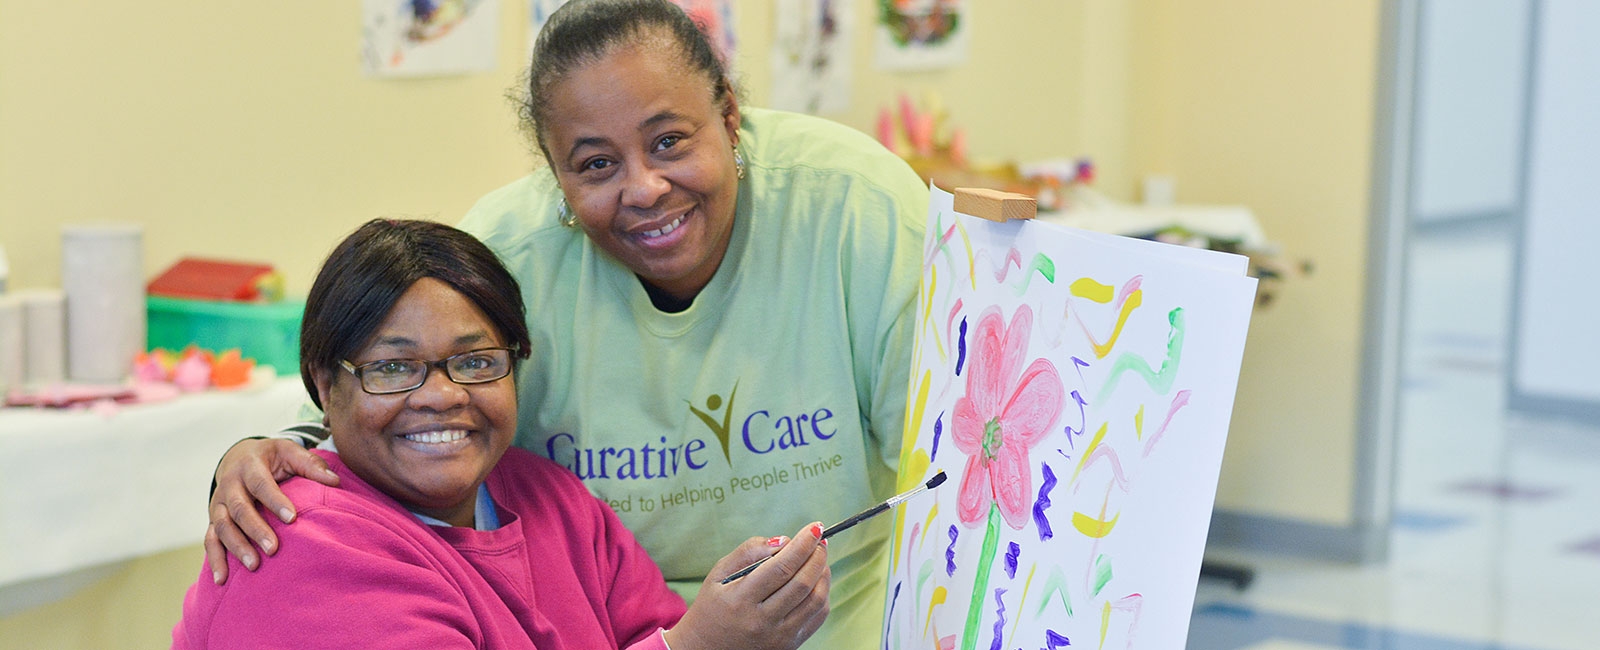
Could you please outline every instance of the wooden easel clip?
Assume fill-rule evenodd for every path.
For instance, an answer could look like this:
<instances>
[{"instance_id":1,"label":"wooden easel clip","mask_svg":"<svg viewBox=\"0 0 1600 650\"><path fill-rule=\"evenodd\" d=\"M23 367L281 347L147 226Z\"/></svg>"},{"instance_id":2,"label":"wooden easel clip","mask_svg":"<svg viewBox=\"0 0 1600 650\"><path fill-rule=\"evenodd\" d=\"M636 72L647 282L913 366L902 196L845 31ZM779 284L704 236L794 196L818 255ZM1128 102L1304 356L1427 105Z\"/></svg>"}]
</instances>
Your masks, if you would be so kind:
<instances>
[{"instance_id":1,"label":"wooden easel clip","mask_svg":"<svg viewBox=\"0 0 1600 650\"><path fill-rule=\"evenodd\" d=\"M1002 223L1010 220L1035 218L1037 210L1036 199L1022 194L983 188L955 188L954 193L954 209L959 212L988 220Z\"/></svg>"}]
</instances>

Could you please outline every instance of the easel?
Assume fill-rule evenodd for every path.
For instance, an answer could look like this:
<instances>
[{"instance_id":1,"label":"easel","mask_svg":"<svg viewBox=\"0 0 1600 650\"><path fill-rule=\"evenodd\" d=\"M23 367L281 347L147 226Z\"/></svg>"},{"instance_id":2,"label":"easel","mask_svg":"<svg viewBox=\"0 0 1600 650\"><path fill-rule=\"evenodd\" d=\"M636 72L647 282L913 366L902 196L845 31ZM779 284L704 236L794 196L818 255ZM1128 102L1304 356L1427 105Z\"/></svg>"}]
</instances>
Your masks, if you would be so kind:
<instances>
[{"instance_id":1,"label":"easel","mask_svg":"<svg viewBox=\"0 0 1600 650\"><path fill-rule=\"evenodd\" d=\"M957 188L953 191L955 211L992 221L1003 223L1010 220L1035 218L1037 211L1036 199L1025 195L984 188ZM1231 583L1234 589L1241 591L1247 588L1254 579L1254 570L1247 566L1223 562L1202 560L1199 577L1217 579Z\"/></svg>"}]
</instances>

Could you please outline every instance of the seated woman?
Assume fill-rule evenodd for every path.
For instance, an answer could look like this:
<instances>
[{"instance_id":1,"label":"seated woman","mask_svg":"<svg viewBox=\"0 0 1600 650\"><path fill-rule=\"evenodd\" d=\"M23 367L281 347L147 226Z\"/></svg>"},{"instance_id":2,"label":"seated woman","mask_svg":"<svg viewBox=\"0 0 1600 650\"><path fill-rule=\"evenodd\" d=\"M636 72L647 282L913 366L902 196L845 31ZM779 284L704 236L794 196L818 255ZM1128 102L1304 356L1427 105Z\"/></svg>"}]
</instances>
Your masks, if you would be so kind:
<instances>
[{"instance_id":1,"label":"seated woman","mask_svg":"<svg viewBox=\"0 0 1600 650\"><path fill-rule=\"evenodd\" d=\"M324 410L336 452L317 451L339 477L338 488L296 477L282 486L300 508L296 525L274 524L281 546L272 562L218 586L205 570L188 592L173 647L622 648L797 647L826 617L830 576L816 524L801 530L791 542L753 538L721 560L712 576L724 576L782 546L757 572L725 586L710 577L689 610L612 511L564 468L511 446L517 420L513 369L529 355L525 310L517 284L486 247L460 230L431 222L374 220L344 240L325 262L308 296L301 337L301 374L313 401Z\"/></svg>"}]
</instances>

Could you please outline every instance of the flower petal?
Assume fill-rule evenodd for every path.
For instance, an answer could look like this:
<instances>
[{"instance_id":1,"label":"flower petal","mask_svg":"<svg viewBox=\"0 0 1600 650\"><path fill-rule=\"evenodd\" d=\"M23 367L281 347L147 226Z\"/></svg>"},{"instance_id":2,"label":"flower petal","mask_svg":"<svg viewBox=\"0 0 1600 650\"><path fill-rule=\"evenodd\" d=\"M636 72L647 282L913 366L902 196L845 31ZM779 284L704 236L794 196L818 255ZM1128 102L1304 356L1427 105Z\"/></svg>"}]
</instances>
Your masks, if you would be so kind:
<instances>
[{"instance_id":1,"label":"flower petal","mask_svg":"<svg viewBox=\"0 0 1600 650\"><path fill-rule=\"evenodd\" d=\"M1030 447L1047 434L1060 414L1065 398L1063 385L1053 363L1043 358L1034 361L1023 374L1015 392L1005 406L1000 418L1005 444Z\"/></svg>"},{"instance_id":2,"label":"flower petal","mask_svg":"<svg viewBox=\"0 0 1600 650\"><path fill-rule=\"evenodd\" d=\"M1005 333L999 372L1003 380L1001 398L1002 401L1009 393L1009 389L1015 385L1031 340L1032 316L1031 307L1023 303L1013 314L1011 322Z\"/></svg>"},{"instance_id":3,"label":"flower petal","mask_svg":"<svg viewBox=\"0 0 1600 650\"><path fill-rule=\"evenodd\" d=\"M981 461L982 455L969 456L958 493L957 510L960 521L969 528L974 528L987 517L987 507L993 501L988 464Z\"/></svg>"},{"instance_id":4,"label":"flower petal","mask_svg":"<svg viewBox=\"0 0 1600 650\"><path fill-rule=\"evenodd\" d=\"M1010 527L1016 530L1021 530L1029 520L1029 496L1031 489L1031 468L1028 464L1029 455L1026 448L1013 445L1004 445L996 454L995 458L990 461L988 468L993 484L993 495L1003 518Z\"/></svg>"},{"instance_id":5,"label":"flower petal","mask_svg":"<svg viewBox=\"0 0 1600 650\"><path fill-rule=\"evenodd\" d=\"M951 418L951 436L957 448L965 454L976 454L980 452L984 433L984 429L987 419L981 417L975 409L974 401L967 397L957 399Z\"/></svg>"},{"instance_id":6,"label":"flower petal","mask_svg":"<svg viewBox=\"0 0 1600 650\"><path fill-rule=\"evenodd\" d=\"M980 315L973 337L972 356L968 377L966 397L973 401L976 414L985 420L997 416L1008 387L1007 382L1011 377L1004 373L1003 345L1005 333L1004 322L998 307L990 307Z\"/></svg>"}]
</instances>

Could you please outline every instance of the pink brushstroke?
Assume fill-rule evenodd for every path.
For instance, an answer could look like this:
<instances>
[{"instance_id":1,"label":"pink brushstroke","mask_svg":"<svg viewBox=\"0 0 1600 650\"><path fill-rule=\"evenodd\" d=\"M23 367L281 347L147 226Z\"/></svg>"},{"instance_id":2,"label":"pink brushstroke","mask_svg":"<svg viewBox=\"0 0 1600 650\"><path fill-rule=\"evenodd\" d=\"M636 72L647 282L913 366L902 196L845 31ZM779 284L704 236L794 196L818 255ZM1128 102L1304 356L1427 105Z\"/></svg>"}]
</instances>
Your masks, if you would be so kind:
<instances>
[{"instance_id":1,"label":"pink brushstroke","mask_svg":"<svg viewBox=\"0 0 1600 650\"><path fill-rule=\"evenodd\" d=\"M946 330L947 336L947 345L953 346L953 342L950 338L954 332L954 328L952 327L953 321L960 311L963 304L962 300L958 298L952 307L947 318Z\"/></svg>"},{"instance_id":2,"label":"pink brushstroke","mask_svg":"<svg viewBox=\"0 0 1600 650\"><path fill-rule=\"evenodd\" d=\"M1165 419L1159 429L1147 440L1143 450L1142 457L1148 457L1156 443L1161 437L1177 411L1188 404L1191 391L1186 389L1180 391L1175 395Z\"/></svg>"},{"instance_id":3,"label":"pink brushstroke","mask_svg":"<svg viewBox=\"0 0 1600 650\"><path fill-rule=\"evenodd\" d=\"M1130 649L1134 647L1135 635L1142 610L1142 595L1138 593L1133 593L1116 601L1111 604L1112 609L1131 613L1132 617L1127 630L1127 641L1126 648Z\"/></svg>"},{"instance_id":4,"label":"pink brushstroke","mask_svg":"<svg viewBox=\"0 0 1600 650\"><path fill-rule=\"evenodd\" d=\"M1008 274L1011 267L1016 266L1020 271L1021 267L1021 256L1018 248L1012 247L1007 251L1006 255L994 272L997 283L1003 283Z\"/></svg>"},{"instance_id":5,"label":"pink brushstroke","mask_svg":"<svg viewBox=\"0 0 1600 650\"><path fill-rule=\"evenodd\" d=\"M1112 447L1105 444L1098 445L1088 456L1081 469L1086 470L1095 465L1097 461L1103 459L1110 463L1114 484L1125 493L1130 492L1130 485L1121 465L1119 457ZM1076 494L1083 482L1079 481L1073 484L1073 493Z\"/></svg>"}]
</instances>

